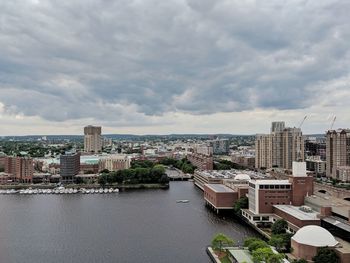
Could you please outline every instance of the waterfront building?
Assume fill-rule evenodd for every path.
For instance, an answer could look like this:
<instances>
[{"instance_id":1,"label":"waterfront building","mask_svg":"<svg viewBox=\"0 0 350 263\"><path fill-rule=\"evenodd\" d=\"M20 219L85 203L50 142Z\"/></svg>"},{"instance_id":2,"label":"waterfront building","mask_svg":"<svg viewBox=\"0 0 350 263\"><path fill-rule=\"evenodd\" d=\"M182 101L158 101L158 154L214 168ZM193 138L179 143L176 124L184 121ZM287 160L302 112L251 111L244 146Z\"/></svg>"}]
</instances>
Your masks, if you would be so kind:
<instances>
[{"instance_id":1,"label":"waterfront building","mask_svg":"<svg viewBox=\"0 0 350 263\"><path fill-rule=\"evenodd\" d=\"M99 161L99 171L105 170L106 169L110 171L116 171L125 169L129 169L131 166L131 162L130 158L126 155L108 155L110 156L102 157Z\"/></svg>"},{"instance_id":2,"label":"waterfront building","mask_svg":"<svg viewBox=\"0 0 350 263\"><path fill-rule=\"evenodd\" d=\"M343 178L337 178L337 168L339 167L350 166L350 129L339 129L337 130L329 130L326 134L326 162L327 160L326 169L326 176L339 180Z\"/></svg>"},{"instance_id":3,"label":"waterfront building","mask_svg":"<svg viewBox=\"0 0 350 263\"><path fill-rule=\"evenodd\" d=\"M191 163L193 165L198 169L201 170L213 170L213 147L205 145L200 145L195 147L194 152L195 153L189 154L188 153L187 158Z\"/></svg>"},{"instance_id":4,"label":"waterfront building","mask_svg":"<svg viewBox=\"0 0 350 263\"><path fill-rule=\"evenodd\" d=\"M26 157L12 157L6 156L4 162L4 172L6 173L14 176L16 182L23 183L32 183L34 170L33 162L32 158Z\"/></svg>"},{"instance_id":5,"label":"waterfront building","mask_svg":"<svg viewBox=\"0 0 350 263\"><path fill-rule=\"evenodd\" d=\"M250 180L250 176L246 174L236 174L233 179L227 179L229 178L222 179L221 183L211 183L203 185L204 197L206 203L218 212L221 210L232 210L234 206L235 202L241 198L246 196L248 192L248 181Z\"/></svg>"},{"instance_id":6,"label":"waterfront building","mask_svg":"<svg viewBox=\"0 0 350 263\"><path fill-rule=\"evenodd\" d=\"M67 152L66 154L60 156L60 172L61 182L64 183L74 183L75 181L75 176L79 173L80 167L80 154L78 153L71 153Z\"/></svg>"},{"instance_id":7,"label":"waterfront building","mask_svg":"<svg viewBox=\"0 0 350 263\"><path fill-rule=\"evenodd\" d=\"M253 224L256 225L262 223L271 223L278 219L280 214L285 214L290 213L290 218L293 218L293 213L297 210L305 205L305 197L313 195L314 188L313 187L313 178L306 175L306 162L293 162L293 171L288 180L253 180L249 181L249 189L248 193L249 205L249 209L242 210L242 215ZM295 231L299 228L292 223L296 220L300 220L300 225L302 226L309 223L314 219L309 216L305 215L294 219L289 222L290 226L289 227L291 232ZM300 211L299 215L303 213Z\"/></svg>"},{"instance_id":8,"label":"waterfront building","mask_svg":"<svg viewBox=\"0 0 350 263\"><path fill-rule=\"evenodd\" d=\"M91 153L98 153L102 151L103 137L102 139L101 132L101 127L99 126L93 126L89 125L89 126L84 127L84 152Z\"/></svg>"},{"instance_id":9,"label":"waterfront building","mask_svg":"<svg viewBox=\"0 0 350 263\"><path fill-rule=\"evenodd\" d=\"M256 136L255 147L255 167L260 169L261 168L268 168L277 167L285 169L292 169L292 165L293 161L304 160L304 139L300 128L285 128L284 123L280 122L273 122L272 125L270 134L261 134Z\"/></svg>"},{"instance_id":10,"label":"waterfront building","mask_svg":"<svg viewBox=\"0 0 350 263\"><path fill-rule=\"evenodd\" d=\"M237 175L233 172L228 170L217 171L209 170L195 170L194 175L194 184L202 190L204 190L204 185L207 184L222 184L224 179L232 179Z\"/></svg>"}]
</instances>

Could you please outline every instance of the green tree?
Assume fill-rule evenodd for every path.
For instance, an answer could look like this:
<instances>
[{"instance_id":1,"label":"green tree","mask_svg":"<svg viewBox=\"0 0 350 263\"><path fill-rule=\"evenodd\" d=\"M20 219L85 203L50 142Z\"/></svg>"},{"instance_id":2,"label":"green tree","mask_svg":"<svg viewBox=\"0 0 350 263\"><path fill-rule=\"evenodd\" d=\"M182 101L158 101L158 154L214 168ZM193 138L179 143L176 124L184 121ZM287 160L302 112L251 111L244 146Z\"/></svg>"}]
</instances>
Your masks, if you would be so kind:
<instances>
[{"instance_id":1,"label":"green tree","mask_svg":"<svg viewBox=\"0 0 350 263\"><path fill-rule=\"evenodd\" d=\"M286 220L282 219L279 219L275 221L271 228L272 234L282 234L286 233L286 229L288 228L288 224Z\"/></svg>"},{"instance_id":2,"label":"green tree","mask_svg":"<svg viewBox=\"0 0 350 263\"><path fill-rule=\"evenodd\" d=\"M274 253L270 247L262 247L257 249L252 252L253 261L258 263L259 262L268 262L269 259Z\"/></svg>"},{"instance_id":3,"label":"green tree","mask_svg":"<svg viewBox=\"0 0 350 263\"><path fill-rule=\"evenodd\" d=\"M221 233L218 233L213 239L211 243L214 250L218 250L222 251L222 248L225 246L233 246L235 244L234 240Z\"/></svg>"},{"instance_id":4,"label":"green tree","mask_svg":"<svg viewBox=\"0 0 350 263\"><path fill-rule=\"evenodd\" d=\"M267 263L281 263L284 257L284 255L282 254L277 253L276 255L275 253L269 257L267 261Z\"/></svg>"},{"instance_id":5,"label":"green tree","mask_svg":"<svg viewBox=\"0 0 350 263\"><path fill-rule=\"evenodd\" d=\"M264 241L262 240L259 240L251 242L248 246L249 251L252 252L261 248L269 248L268 244Z\"/></svg>"},{"instance_id":6,"label":"green tree","mask_svg":"<svg viewBox=\"0 0 350 263\"><path fill-rule=\"evenodd\" d=\"M236 201L234 205L234 210L236 214L240 214L240 210L243 209L247 209L248 207L248 198L246 197L242 197Z\"/></svg>"},{"instance_id":7,"label":"green tree","mask_svg":"<svg viewBox=\"0 0 350 263\"><path fill-rule=\"evenodd\" d=\"M339 258L337 254L336 254L334 250L326 247L322 248L320 248L317 253L313 258L313 261L316 263L337 263L339 262Z\"/></svg>"},{"instance_id":8,"label":"green tree","mask_svg":"<svg viewBox=\"0 0 350 263\"><path fill-rule=\"evenodd\" d=\"M252 243L256 241L262 241L261 239L253 237L248 237L250 238L246 238L244 241L244 247L247 247Z\"/></svg>"}]
</instances>

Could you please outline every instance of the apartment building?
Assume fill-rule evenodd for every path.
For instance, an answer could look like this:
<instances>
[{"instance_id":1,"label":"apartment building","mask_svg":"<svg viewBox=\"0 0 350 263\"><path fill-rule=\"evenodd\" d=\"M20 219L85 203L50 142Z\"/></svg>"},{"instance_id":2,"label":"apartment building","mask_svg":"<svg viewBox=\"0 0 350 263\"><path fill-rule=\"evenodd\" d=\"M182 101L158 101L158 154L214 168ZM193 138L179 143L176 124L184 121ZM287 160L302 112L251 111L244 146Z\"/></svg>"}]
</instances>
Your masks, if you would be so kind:
<instances>
[{"instance_id":1,"label":"apartment building","mask_svg":"<svg viewBox=\"0 0 350 263\"><path fill-rule=\"evenodd\" d=\"M93 126L89 125L89 126L84 127L84 152L93 153L98 153L102 151L103 137L102 139L101 132L101 127L99 126Z\"/></svg>"},{"instance_id":2,"label":"apartment building","mask_svg":"<svg viewBox=\"0 0 350 263\"><path fill-rule=\"evenodd\" d=\"M342 179L337 172L338 167L343 167L350 166L350 129L339 129L337 130L331 130L327 131L326 136L326 176L329 177L340 180Z\"/></svg>"}]
</instances>

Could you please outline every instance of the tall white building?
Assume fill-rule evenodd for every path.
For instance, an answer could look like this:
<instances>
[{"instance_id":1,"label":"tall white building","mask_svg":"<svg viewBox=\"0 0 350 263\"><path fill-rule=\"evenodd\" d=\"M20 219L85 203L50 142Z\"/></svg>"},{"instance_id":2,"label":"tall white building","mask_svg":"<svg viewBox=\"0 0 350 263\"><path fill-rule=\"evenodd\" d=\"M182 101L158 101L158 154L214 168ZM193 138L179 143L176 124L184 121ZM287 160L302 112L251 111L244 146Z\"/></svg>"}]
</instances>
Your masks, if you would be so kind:
<instances>
[{"instance_id":1,"label":"tall white building","mask_svg":"<svg viewBox=\"0 0 350 263\"><path fill-rule=\"evenodd\" d=\"M102 147L103 141L101 134L101 127L99 126L93 126L89 125L89 126L84 127L84 152L94 153L98 153L102 151Z\"/></svg>"}]
</instances>

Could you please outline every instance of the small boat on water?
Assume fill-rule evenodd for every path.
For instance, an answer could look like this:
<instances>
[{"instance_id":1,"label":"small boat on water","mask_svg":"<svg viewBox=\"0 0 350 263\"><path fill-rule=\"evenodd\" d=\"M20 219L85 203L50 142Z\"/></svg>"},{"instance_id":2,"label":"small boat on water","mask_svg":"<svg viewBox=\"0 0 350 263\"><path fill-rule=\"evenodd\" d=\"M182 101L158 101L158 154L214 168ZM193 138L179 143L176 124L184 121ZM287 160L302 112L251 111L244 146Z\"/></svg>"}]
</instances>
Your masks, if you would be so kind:
<instances>
[{"instance_id":1,"label":"small boat on water","mask_svg":"<svg viewBox=\"0 0 350 263\"><path fill-rule=\"evenodd\" d=\"M118 193L119 191L119 189L117 188L113 190L114 193Z\"/></svg>"},{"instance_id":2,"label":"small boat on water","mask_svg":"<svg viewBox=\"0 0 350 263\"><path fill-rule=\"evenodd\" d=\"M176 200L176 203L187 203L190 201L188 200Z\"/></svg>"},{"instance_id":3,"label":"small boat on water","mask_svg":"<svg viewBox=\"0 0 350 263\"><path fill-rule=\"evenodd\" d=\"M108 193L108 189L104 189L103 193L104 191L104 193Z\"/></svg>"},{"instance_id":4,"label":"small boat on water","mask_svg":"<svg viewBox=\"0 0 350 263\"><path fill-rule=\"evenodd\" d=\"M101 194L103 193L103 189L101 188L97 191Z\"/></svg>"}]
</instances>

